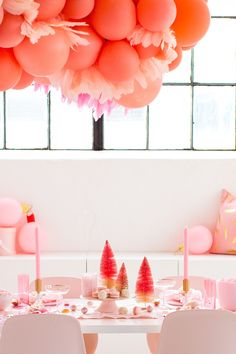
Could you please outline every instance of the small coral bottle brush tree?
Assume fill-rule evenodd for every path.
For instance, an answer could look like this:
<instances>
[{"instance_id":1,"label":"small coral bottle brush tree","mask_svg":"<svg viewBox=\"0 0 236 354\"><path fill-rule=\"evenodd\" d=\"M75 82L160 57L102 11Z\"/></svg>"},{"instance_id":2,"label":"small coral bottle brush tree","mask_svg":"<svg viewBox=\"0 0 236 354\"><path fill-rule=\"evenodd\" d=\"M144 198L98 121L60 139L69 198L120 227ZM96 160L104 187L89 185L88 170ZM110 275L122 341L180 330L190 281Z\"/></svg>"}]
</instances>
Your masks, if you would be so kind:
<instances>
[{"instance_id":1,"label":"small coral bottle brush tree","mask_svg":"<svg viewBox=\"0 0 236 354\"><path fill-rule=\"evenodd\" d=\"M123 297L127 297L129 296L128 289L128 278L126 268L124 262L123 262L120 268L116 281L116 289L121 293L119 294Z\"/></svg>"},{"instance_id":2,"label":"small coral bottle brush tree","mask_svg":"<svg viewBox=\"0 0 236 354\"><path fill-rule=\"evenodd\" d=\"M100 275L102 282L102 284L108 288L111 288L115 286L117 274L117 267L115 258L111 247L108 241L106 241L102 254L100 265Z\"/></svg>"},{"instance_id":3,"label":"small coral bottle brush tree","mask_svg":"<svg viewBox=\"0 0 236 354\"><path fill-rule=\"evenodd\" d=\"M154 286L153 279L149 263L146 257L145 256L140 267L136 284L136 290L135 292L137 301L145 303L152 302L154 298Z\"/></svg>"}]
</instances>

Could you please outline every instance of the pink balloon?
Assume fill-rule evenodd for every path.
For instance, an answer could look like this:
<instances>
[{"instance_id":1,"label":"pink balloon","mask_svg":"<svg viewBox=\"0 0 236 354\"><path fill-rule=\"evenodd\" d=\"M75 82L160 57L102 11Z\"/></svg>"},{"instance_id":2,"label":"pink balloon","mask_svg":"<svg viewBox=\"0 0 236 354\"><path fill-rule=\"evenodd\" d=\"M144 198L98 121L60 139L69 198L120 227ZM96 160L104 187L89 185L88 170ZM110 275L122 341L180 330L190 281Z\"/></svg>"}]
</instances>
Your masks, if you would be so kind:
<instances>
[{"instance_id":1,"label":"pink balloon","mask_svg":"<svg viewBox=\"0 0 236 354\"><path fill-rule=\"evenodd\" d=\"M3 198L1 199L0 200L0 227L12 227L16 225L21 218L23 213L22 207L20 203L17 200L9 198Z\"/></svg>"},{"instance_id":2,"label":"pink balloon","mask_svg":"<svg viewBox=\"0 0 236 354\"><path fill-rule=\"evenodd\" d=\"M152 102L155 98L161 89L162 81L161 79L158 79L154 81L151 81L145 89L142 87L135 80L134 91L134 92L130 94L122 96L117 102L121 105L127 108L140 108L145 106Z\"/></svg>"},{"instance_id":3,"label":"pink balloon","mask_svg":"<svg viewBox=\"0 0 236 354\"><path fill-rule=\"evenodd\" d=\"M25 19L21 16L9 14L10 13L5 12L3 20L0 26L0 47L5 48L10 48L15 46L22 42L25 36L21 34L21 26L24 20Z\"/></svg>"},{"instance_id":4,"label":"pink balloon","mask_svg":"<svg viewBox=\"0 0 236 354\"><path fill-rule=\"evenodd\" d=\"M70 50L67 38L64 32L60 29L56 29L55 34L41 37L37 43L32 44L28 38L25 38L22 43L17 46L13 48L14 53L17 60L25 71L34 76L48 76L62 69L67 62Z\"/></svg>"},{"instance_id":5,"label":"pink balloon","mask_svg":"<svg viewBox=\"0 0 236 354\"><path fill-rule=\"evenodd\" d=\"M60 13L63 8L65 4L66 0L37 0L36 2L40 4L39 11L39 13L37 17L37 20L46 20L55 17Z\"/></svg>"},{"instance_id":6,"label":"pink balloon","mask_svg":"<svg viewBox=\"0 0 236 354\"><path fill-rule=\"evenodd\" d=\"M36 227L38 227L39 235L40 240L42 240L44 237L42 229L40 227L37 222L29 222L31 223L26 223L19 231L18 237L18 241L20 249L25 253L35 253L35 233Z\"/></svg>"},{"instance_id":7,"label":"pink balloon","mask_svg":"<svg viewBox=\"0 0 236 354\"><path fill-rule=\"evenodd\" d=\"M91 66L96 62L104 41L90 26L78 26L73 28L76 30L83 31L89 34L84 35L79 35L85 39L90 43L84 46L82 45L78 45L71 49L68 60L66 64L66 68L71 69L76 71L81 70L87 68Z\"/></svg>"},{"instance_id":8,"label":"pink balloon","mask_svg":"<svg viewBox=\"0 0 236 354\"><path fill-rule=\"evenodd\" d=\"M67 0L64 8L62 11L64 15L68 18L75 19L79 19L83 18L87 16L91 13L93 9L95 4L95 0Z\"/></svg>"},{"instance_id":9,"label":"pink balloon","mask_svg":"<svg viewBox=\"0 0 236 354\"><path fill-rule=\"evenodd\" d=\"M213 241L213 237L210 231L210 230L203 226L199 225L198 225L189 229L189 250L191 254L203 254L209 251L212 245Z\"/></svg>"},{"instance_id":10,"label":"pink balloon","mask_svg":"<svg viewBox=\"0 0 236 354\"><path fill-rule=\"evenodd\" d=\"M2 6L0 6L0 26L2 22L4 17L4 11Z\"/></svg>"}]
</instances>

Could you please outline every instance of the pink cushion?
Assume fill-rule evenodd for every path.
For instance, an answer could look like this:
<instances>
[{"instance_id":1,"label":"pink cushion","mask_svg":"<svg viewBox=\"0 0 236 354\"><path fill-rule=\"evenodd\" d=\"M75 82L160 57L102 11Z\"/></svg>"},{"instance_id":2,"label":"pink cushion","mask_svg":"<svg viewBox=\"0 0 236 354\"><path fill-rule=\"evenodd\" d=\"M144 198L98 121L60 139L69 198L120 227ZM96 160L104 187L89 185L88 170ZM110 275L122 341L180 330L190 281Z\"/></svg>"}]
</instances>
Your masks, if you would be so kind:
<instances>
[{"instance_id":1,"label":"pink cushion","mask_svg":"<svg viewBox=\"0 0 236 354\"><path fill-rule=\"evenodd\" d=\"M236 197L231 194L226 190L222 190L221 199L221 203L217 222L214 235L212 248L211 249L211 253L232 254L236 254Z\"/></svg>"}]
</instances>

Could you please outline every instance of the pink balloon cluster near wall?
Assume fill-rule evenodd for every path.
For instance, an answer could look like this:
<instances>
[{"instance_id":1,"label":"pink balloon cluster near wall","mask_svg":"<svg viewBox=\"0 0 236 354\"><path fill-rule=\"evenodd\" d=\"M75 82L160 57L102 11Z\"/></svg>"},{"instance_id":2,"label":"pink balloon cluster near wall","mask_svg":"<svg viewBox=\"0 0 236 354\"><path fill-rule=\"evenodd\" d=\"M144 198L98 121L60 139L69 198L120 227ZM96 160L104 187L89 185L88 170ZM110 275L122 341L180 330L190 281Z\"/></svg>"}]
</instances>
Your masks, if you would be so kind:
<instances>
[{"instance_id":1,"label":"pink balloon cluster near wall","mask_svg":"<svg viewBox=\"0 0 236 354\"><path fill-rule=\"evenodd\" d=\"M98 116L104 112L109 111L117 104L129 108L138 108L149 104L158 94L161 88L163 75L178 66L182 57L182 50L187 50L195 46L207 31L210 23L210 15L206 0L200 0L46 0L0 0L0 91L11 89L22 89L32 84L51 86L60 89L63 98L69 102L74 101L80 106L84 104L94 109Z\"/></svg>"}]
</instances>

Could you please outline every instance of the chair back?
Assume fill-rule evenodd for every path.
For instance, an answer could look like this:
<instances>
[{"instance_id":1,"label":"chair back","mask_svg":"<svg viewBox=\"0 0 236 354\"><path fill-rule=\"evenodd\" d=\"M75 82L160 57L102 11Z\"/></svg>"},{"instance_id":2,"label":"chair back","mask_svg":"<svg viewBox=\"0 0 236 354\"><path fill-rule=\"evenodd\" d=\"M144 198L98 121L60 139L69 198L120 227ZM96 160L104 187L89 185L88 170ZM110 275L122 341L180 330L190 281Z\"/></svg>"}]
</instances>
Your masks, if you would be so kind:
<instances>
[{"instance_id":1,"label":"chair back","mask_svg":"<svg viewBox=\"0 0 236 354\"><path fill-rule=\"evenodd\" d=\"M50 354L54 353L59 354L86 354L84 343L79 321L73 317L56 314L29 314L16 316L6 320L2 330L0 345L0 354Z\"/></svg>"},{"instance_id":2,"label":"chair back","mask_svg":"<svg viewBox=\"0 0 236 354\"><path fill-rule=\"evenodd\" d=\"M236 315L232 312L221 310L189 310L187 311L177 311L168 315L164 320L160 338L158 354L221 354L235 354Z\"/></svg>"},{"instance_id":3,"label":"chair back","mask_svg":"<svg viewBox=\"0 0 236 354\"><path fill-rule=\"evenodd\" d=\"M70 289L68 293L64 295L63 294L63 298L79 298L81 295L81 290L82 292L81 285L81 278L69 277L63 276L61 277L57 276L55 277L46 277L42 278L42 289L45 290L45 286L47 285L54 284L70 285ZM35 282L32 282L30 286L30 291L35 290Z\"/></svg>"}]
</instances>

